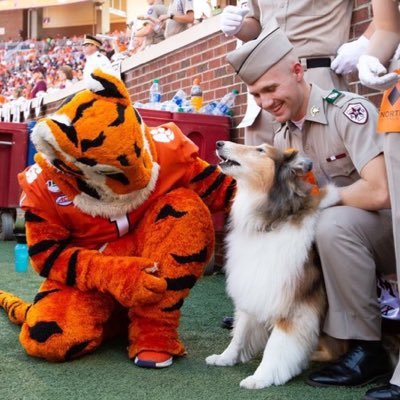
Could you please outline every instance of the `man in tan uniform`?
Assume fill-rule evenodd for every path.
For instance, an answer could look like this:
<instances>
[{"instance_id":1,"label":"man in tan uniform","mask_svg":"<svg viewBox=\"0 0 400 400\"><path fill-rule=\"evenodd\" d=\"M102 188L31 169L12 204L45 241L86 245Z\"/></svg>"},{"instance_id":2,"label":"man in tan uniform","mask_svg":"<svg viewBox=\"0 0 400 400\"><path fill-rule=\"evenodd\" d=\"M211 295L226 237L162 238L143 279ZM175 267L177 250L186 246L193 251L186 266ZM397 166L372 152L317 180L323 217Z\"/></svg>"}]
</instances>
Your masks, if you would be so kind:
<instances>
[{"instance_id":1,"label":"man in tan uniform","mask_svg":"<svg viewBox=\"0 0 400 400\"><path fill-rule=\"evenodd\" d=\"M194 11L193 0L172 0L169 6L167 14L161 15L158 20L162 22L166 20L165 33L164 31L165 38L167 38L178 33L182 32L187 29L194 21Z\"/></svg>"},{"instance_id":2,"label":"man in tan uniform","mask_svg":"<svg viewBox=\"0 0 400 400\"><path fill-rule=\"evenodd\" d=\"M291 46L286 52L288 41L280 28L276 27L269 31L262 33L257 40L247 43L227 56L228 60L245 83L259 106L272 114L283 127L275 137L274 144L280 148L295 147L312 159L315 174L320 185L331 181L340 187L341 203L325 210L321 214L316 233L316 242L322 265L329 305L323 329L327 334L336 338L350 340L350 351L337 361L309 376L308 383L317 386L358 386L391 373L391 367L389 359L381 344L381 319L376 290L376 272L393 273L395 266L391 217L386 173L383 154L383 139L375 133L376 108L360 95L334 90L323 90L315 84L308 84L304 79L304 70Z\"/></svg>"},{"instance_id":3,"label":"man in tan uniform","mask_svg":"<svg viewBox=\"0 0 400 400\"><path fill-rule=\"evenodd\" d=\"M275 18L279 25L285 32L297 51L304 69L306 80L317 83L321 87L325 89L346 89L347 85L343 75L336 75L355 71L358 56L364 52L369 40L363 35L357 40L340 46L348 40L353 6L353 0L332 0L328 1L298 0L275 1L271 0L249 0L247 4L250 10L247 15L238 7L229 6L224 9L221 19L221 30L228 36L234 35L245 42L255 39L271 22ZM241 126L246 127L245 136L245 144L256 145L266 142L272 143L274 133L279 125L273 123L270 115L256 106L250 100L247 111Z\"/></svg>"}]
</instances>

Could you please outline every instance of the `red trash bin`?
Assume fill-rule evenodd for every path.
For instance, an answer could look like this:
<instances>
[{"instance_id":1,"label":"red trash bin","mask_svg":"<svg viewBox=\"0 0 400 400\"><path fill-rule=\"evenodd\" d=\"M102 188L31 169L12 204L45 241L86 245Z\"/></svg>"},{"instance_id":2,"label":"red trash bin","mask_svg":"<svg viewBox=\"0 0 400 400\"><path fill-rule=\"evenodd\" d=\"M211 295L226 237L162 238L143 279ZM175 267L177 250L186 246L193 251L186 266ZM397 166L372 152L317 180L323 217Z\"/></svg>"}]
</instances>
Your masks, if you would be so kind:
<instances>
[{"instance_id":1,"label":"red trash bin","mask_svg":"<svg viewBox=\"0 0 400 400\"><path fill-rule=\"evenodd\" d=\"M27 123L10 123L0 122L0 203L1 221L0 240L8 240L13 238L13 228L15 208L17 208L19 203L20 190L17 178L17 174L25 169L27 157L28 131Z\"/></svg>"}]
</instances>

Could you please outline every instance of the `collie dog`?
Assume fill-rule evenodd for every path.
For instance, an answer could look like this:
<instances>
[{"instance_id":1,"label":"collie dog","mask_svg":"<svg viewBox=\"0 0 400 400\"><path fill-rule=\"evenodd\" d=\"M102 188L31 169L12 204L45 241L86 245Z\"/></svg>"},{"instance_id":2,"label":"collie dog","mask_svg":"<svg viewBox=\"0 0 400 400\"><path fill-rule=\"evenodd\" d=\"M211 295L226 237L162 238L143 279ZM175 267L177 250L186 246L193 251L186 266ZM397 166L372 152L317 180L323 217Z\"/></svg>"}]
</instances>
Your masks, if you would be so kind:
<instances>
[{"instance_id":1,"label":"collie dog","mask_svg":"<svg viewBox=\"0 0 400 400\"><path fill-rule=\"evenodd\" d=\"M240 382L241 387L251 389L283 384L301 372L306 366L318 342L321 320L325 311L326 303L322 276L314 246L315 227L320 210L338 202L340 197L334 185L318 190L316 186L309 183L306 178L312 167L311 161L292 149L284 152L268 145L246 146L220 140L217 144L217 153L221 161L220 165L225 173L235 178L237 182L237 191L232 206L229 223L229 231L226 237L227 252L226 275L227 294L232 298L235 310L231 342L222 354L207 356L206 361L208 365L227 366L248 361L263 351L262 361L254 373Z\"/></svg>"}]
</instances>

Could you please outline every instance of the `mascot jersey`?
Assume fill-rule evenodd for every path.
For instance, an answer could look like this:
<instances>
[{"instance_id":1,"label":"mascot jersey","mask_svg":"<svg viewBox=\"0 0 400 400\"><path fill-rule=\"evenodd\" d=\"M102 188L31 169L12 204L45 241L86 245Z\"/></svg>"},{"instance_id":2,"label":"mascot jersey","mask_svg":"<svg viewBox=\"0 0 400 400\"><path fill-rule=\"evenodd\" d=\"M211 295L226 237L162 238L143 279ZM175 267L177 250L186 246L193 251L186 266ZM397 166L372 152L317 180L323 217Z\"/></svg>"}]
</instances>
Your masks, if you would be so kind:
<instances>
[{"instance_id":1,"label":"mascot jersey","mask_svg":"<svg viewBox=\"0 0 400 400\"><path fill-rule=\"evenodd\" d=\"M132 107L128 91L119 79L100 70L95 70L85 90L68 99L55 113L39 120L30 136L38 152L35 157L36 163L19 176L23 192L21 204L25 211L27 241L32 267L45 279L32 303L28 303L11 294L0 291L0 304L13 322L21 325L20 342L29 355L53 361L66 361L94 351L106 339L122 329L128 335L128 356L136 362L137 357L147 352L156 352L178 357L186 352L178 334L180 309L213 253L215 238L210 212L227 210L235 190L235 182L215 165L211 165L197 156L197 148L172 122L153 129L146 126L138 112Z\"/></svg>"}]
</instances>

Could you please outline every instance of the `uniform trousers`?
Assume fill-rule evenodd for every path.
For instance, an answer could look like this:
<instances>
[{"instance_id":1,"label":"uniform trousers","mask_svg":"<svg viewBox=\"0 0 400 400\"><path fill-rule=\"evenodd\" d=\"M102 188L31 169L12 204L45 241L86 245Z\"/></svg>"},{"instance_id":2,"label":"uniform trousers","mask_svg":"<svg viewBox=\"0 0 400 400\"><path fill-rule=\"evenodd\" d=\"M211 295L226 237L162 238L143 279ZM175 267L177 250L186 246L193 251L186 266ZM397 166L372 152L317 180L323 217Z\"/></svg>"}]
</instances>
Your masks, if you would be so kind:
<instances>
[{"instance_id":1,"label":"uniform trousers","mask_svg":"<svg viewBox=\"0 0 400 400\"><path fill-rule=\"evenodd\" d=\"M322 211L317 227L316 236L316 243L322 266L328 301L328 308L323 328L324 332L331 336L341 339L376 340L381 340L381 318L380 309L377 297L376 274L392 274L395 270L395 262L391 210L368 211L348 206L335 206Z\"/></svg>"}]
</instances>

